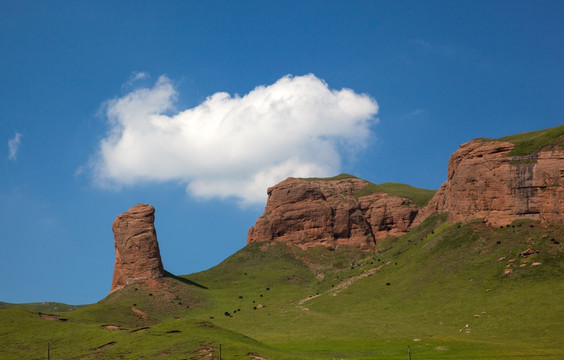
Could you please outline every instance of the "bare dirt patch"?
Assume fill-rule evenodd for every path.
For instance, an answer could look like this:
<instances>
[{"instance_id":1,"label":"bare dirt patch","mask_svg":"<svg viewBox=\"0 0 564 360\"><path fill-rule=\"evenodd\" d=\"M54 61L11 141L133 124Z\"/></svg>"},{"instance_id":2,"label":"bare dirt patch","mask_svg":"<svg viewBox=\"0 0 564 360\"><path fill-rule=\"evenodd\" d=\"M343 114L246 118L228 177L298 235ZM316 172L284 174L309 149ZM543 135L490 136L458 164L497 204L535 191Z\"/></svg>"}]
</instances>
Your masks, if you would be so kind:
<instances>
[{"instance_id":1,"label":"bare dirt patch","mask_svg":"<svg viewBox=\"0 0 564 360\"><path fill-rule=\"evenodd\" d=\"M38 314L41 318L45 320L56 321L67 321L67 319L63 318L62 318L59 316L58 315L46 314L39 312Z\"/></svg>"},{"instance_id":2,"label":"bare dirt patch","mask_svg":"<svg viewBox=\"0 0 564 360\"><path fill-rule=\"evenodd\" d=\"M125 328L123 328L116 325L110 324L106 325L101 325L101 327L110 330L121 330L119 331L128 330Z\"/></svg>"},{"instance_id":3,"label":"bare dirt patch","mask_svg":"<svg viewBox=\"0 0 564 360\"><path fill-rule=\"evenodd\" d=\"M131 310L138 315L144 320L146 320L148 319L148 315L144 312L134 307L131 307Z\"/></svg>"},{"instance_id":4,"label":"bare dirt patch","mask_svg":"<svg viewBox=\"0 0 564 360\"><path fill-rule=\"evenodd\" d=\"M304 299L301 299L298 303L299 305L303 305L306 302L313 299L318 297L322 295L320 294L315 294L317 295L313 295L308 297Z\"/></svg>"},{"instance_id":5,"label":"bare dirt patch","mask_svg":"<svg viewBox=\"0 0 564 360\"><path fill-rule=\"evenodd\" d=\"M269 359L262 357L261 356L249 353L248 355L249 355L252 360L269 360Z\"/></svg>"},{"instance_id":6,"label":"bare dirt patch","mask_svg":"<svg viewBox=\"0 0 564 360\"><path fill-rule=\"evenodd\" d=\"M389 261L375 268L370 269L356 276L354 276L345 280L327 292L335 296L340 292L347 289L351 285L357 281L361 279L372 275L383 268L391 263L393 261Z\"/></svg>"},{"instance_id":7,"label":"bare dirt patch","mask_svg":"<svg viewBox=\"0 0 564 360\"><path fill-rule=\"evenodd\" d=\"M216 351L215 348L215 344L211 344L189 353L192 355L190 359L211 359L215 360L220 358L213 355Z\"/></svg>"}]
</instances>

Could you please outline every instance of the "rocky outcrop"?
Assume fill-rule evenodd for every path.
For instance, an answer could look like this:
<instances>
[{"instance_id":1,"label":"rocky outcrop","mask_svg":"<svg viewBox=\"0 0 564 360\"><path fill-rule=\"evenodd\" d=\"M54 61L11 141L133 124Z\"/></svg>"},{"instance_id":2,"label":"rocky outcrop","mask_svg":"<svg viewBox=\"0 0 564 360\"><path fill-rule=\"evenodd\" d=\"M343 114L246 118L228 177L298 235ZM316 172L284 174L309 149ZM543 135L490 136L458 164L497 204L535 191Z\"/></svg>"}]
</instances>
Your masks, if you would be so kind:
<instances>
[{"instance_id":1,"label":"rocky outcrop","mask_svg":"<svg viewBox=\"0 0 564 360\"><path fill-rule=\"evenodd\" d=\"M117 216L113 223L112 229L114 233L116 259L115 262L112 285L110 292L114 291L133 281L143 279L160 277L165 274L161 258L154 225L154 216L155 210L152 205L142 204L137 204L126 212Z\"/></svg>"},{"instance_id":2,"label":"rocky outcrop","mask_svg":"<svg viewBox=\"0 0 564 360\"><path fill-rule=\"evenodd\" d=\"M371 183L354 177L334 179L307 179L289 178L268 189L268 199L264 213L248 233L247 243L275 241L296 245L304 249L317 246L337 247L341 245L349 245L367 248L374 246L377 240L390 236L400 236L408 231L420 208L409 199L377 191L364 196L362 190Z\"/></svg>"},{"instance_id":3,"label":"rocky outcrop","mask_svg":"<svg viewBox=\"0 0 564 360\"><path fill-rule=\"evenodd\" d=\"M523 156L509 156L514 146L513 142L483 140L477 139L464 144L450 157L447 180L426 207L418 215L415 224L419 224L431 214L448 212L448 220L452 222L464 222L479 218L497 226L507 225L517 219L531 219L546 223L564 223L564 150L557 147Z\"/></svg>"},{"instance_id":4,"label":"rocky outcrop","mask_svg":"<svg viewBox=\"0 0 564 360\"><path fill-rule=\"evenodd\" d=\"M496 140L477 139L464 144L450 157L447 180L423 209L409 199L382 191L366 192L367 186L380 189L384 188L354 177L345 176L329 179L302 179L290 178L268 189L268 199L264 214L249 231L247 243L278 241L296 245L304 249L320 245L336 247L347 244L366 248L373 246L377 240L390 236L401 236L434 213L448 213L449 222L466 222L477 218L496 226L507 225L518 219L529 219L546 223L564 224L564 126L511 136ZM390 193L413 194L413 188L408 191Z\"/></svg>"}]
</instances>

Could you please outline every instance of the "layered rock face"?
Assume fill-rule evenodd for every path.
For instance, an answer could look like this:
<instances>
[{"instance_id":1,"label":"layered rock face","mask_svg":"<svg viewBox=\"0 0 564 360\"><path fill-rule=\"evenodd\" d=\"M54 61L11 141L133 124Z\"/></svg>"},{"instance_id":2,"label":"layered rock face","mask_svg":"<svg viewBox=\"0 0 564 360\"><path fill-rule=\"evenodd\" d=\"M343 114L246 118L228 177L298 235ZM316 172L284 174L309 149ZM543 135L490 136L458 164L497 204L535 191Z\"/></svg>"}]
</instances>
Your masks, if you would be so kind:
<instances>
[{"instance_id":1,"label":"layered rock face","mask_svg":"<svg viewBox=\"0 0 564 360\"><path fill-rule=\"evenodd\" d=\"M370 183L359 178L349 178L334 180L322 179L316 180L289 178L268 189L268 199L264 214L248 232L247 244L268 241L278 241L299 246L304 249L320 245L336 247L343 245L359 246L365 248L372 247L377 240L390 236L399 236L405 234L409 229L419 210L418 206L409 199L378 192L363 196L358 196L358 192Z\"/></svg>"},{"instance_id":2,"label":"layered rock face","mask_svg":"<svg viewBox=\"0 0 564 360\"><path fill-rule=\"evenodd\" d=\"M155 210L152 205L142 204L137 204L126 212L117 216L113 223L112 229L114 233L116 259L115 262L112 285L110 293L133 281L143 279L160 277L165 274L161 258L154 225L154 216Z\"/></svg>"},{"instance_id":3,"label":"layered rock face","mask_svg":"<svg viewBox=\"0 0 564 360\"><path fill-rule=\"evenodd\" d=\"M448 213L448 220L452 222L465 222L479 218L496 226L507 225L518 219L529 219L547 223L564 224L564 149L558 145L548 146L537 152L522 156L509 156L515 145L508 141L476 139L462 145L450 158L447 180L435 194L427 206L422 209L409 199L380 192L359 196L369 183L358 178L324 179L300 179L290 178L268 189L268 199L264 214L249 231L246 243L278 241L296 245L304 249L320 245L337 247L343 244L370 248L378 240L390 236L401 236L434 213Z\"/></svg>"},{"instance_id":4,"label":"layered rock face","mask_svg":"<svg viewBox=\"0 0 564 360\"><path fill-rule=\"evenodd\" d=\"M493 225L507 225L517 219L530 219L548 223L564 223L564 150L557 147L552 149L524 156L507 156L514 146L512 142L474 140L462 145L450 158L447 179L424 210L420 212L414 224L418 224L431 214L437 212L441 213L448 212L448 220L452 222L466 222L481 217Z\"/></svg>"}]
</instances>

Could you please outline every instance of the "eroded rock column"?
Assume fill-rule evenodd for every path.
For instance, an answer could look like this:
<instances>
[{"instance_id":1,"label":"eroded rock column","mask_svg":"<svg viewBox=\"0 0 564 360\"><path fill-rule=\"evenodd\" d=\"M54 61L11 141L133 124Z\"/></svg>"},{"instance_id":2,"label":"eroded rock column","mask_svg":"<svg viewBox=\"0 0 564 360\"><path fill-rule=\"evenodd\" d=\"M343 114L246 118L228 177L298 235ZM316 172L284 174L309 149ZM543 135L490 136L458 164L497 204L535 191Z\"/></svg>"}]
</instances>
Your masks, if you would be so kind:
<instances>
[{"instance_id":1,"label":"eroded rock column","mask_svg":"<svg viewBox=\"0 0 564 360\"><path fill-rule=\"evenodd\" d=\"M136 280L161 277L165 274L160 254L154 223L154 216L155 210L153 206L145 204L137 204L126 212L117 216L113 223L112 229L114 234L115 248L116 256L112 284L110 293Z\"/></svg>"}]
</instances>

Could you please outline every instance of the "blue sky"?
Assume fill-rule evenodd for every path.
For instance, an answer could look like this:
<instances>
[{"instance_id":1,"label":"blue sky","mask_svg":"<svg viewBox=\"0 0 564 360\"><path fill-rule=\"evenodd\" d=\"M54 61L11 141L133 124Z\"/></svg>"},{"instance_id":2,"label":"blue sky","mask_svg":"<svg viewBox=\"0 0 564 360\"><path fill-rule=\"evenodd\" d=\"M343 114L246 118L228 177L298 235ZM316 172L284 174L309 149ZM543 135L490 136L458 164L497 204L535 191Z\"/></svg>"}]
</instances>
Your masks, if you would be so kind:
<instances>
[{"instance_id":1,"label":"blue sky","mask_svg":"<svg viewBox=\"0 0 564 360\"><path fill-rule=\"evenodd\" d=\"M496 137L560 125L564 108L564 4L560 1L307 1L120 1L43 2L39 1L1 1L0 6L0 254L0 301L15 302L57 301L75 304L93 303L104 297L110 289L114 260L112 220L138 202L155 205L158 237L165 269L180 275L208 269L245 245L247 231L264 209L266 188L289 175L325 176L348 172L376 183L393 181L436 190L446 178L448 157L463 143L477 137Z\"/></svg>"}]
</instances>

